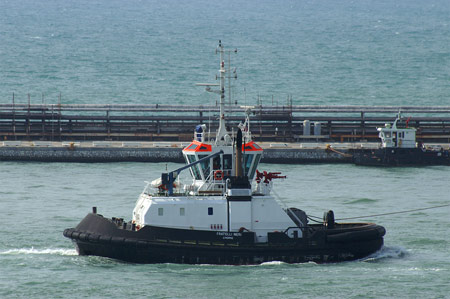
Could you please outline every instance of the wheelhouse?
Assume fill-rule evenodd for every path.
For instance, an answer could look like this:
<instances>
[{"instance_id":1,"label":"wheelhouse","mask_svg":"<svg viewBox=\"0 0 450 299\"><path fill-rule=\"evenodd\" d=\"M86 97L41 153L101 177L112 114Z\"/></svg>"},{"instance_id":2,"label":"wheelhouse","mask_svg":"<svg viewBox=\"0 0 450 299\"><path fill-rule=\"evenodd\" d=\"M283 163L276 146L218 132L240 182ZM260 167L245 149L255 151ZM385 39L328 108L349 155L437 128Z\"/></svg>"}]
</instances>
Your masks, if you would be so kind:
<instances>
[{"instance_id":1,"label":"wheelhouse","mask_svg":"<svg viewBox=\"0 0 450 299\"><path fill-rule=\"evenodd\" d=\"M409 118L406 122L406 128L398 128L397 124L401 119L401 114L399 113L397 117L392 126L392 128L390 124L385 124L385 126L381 128L377 128L382 145L383 148L416 148L416 128L408 128Z\"/></svg>"},{"instance_id":2,"label":"wheelhouse","mask_svg":"<svg viewBox=\"0 0 450 299\"><path fill-rule=\"evenodd\" d=\"M183 155L186 162L188 164L195 162L212 154L221 150L224 152L221 155L199 163L190 167L190 172L194 180L206 182L213 181L224 181L235 173L235 162L233 158L233 148L230 146L215 146L213 151L212 145L195 140L184 149L183 150ZM243 147L243 167L244 175L248 176L249 180L253 180L257 168L263 152L262 148L253 141L245 143Z\"/></svg>"}]
</instances>

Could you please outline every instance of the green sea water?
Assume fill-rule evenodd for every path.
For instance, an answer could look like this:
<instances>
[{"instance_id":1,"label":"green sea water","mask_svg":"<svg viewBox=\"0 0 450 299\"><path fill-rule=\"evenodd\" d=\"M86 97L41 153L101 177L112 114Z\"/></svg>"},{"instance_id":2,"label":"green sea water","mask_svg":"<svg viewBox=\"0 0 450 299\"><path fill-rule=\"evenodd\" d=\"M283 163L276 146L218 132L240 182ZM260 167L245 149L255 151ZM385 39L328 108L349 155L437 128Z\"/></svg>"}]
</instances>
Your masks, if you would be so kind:
<instances>
[{"instance_id":1,"label":"green sea water","mask_svg":"<svg viewBox=\"0 0 450 299\"><path fill-rule=\"evenodd\" d=\"M194 83L215 81L218 57L213 52L220 38L228 48L239 48L231 58L237 68L238 80L234 82L233 92L238 103L255 104L259 96L265 104L284 104L290 94L295 104L414 105L450 105L450 2L445 0L355 1L310 0L306 1L138 1L0 0L0 103L11 103L13 92L16 103L26 103L30 93L32 103L57 103L60 92L64 103L158 103L191 104L214 103L216 99ZM386 227L385 248L363 261L327 265L270 263L257 266L173 265L134 265L103 258L77 256L72 243L62 236L63 229L74 226L96 205L102 215L129 219L136 200L146 181L156 179L162 171L180 166L172 163L122 163L100 164L0 162L0 298L77 298L81 297L192 298L323 298L446 298L450 296L450 232L449 207L378 217L368 217L354 221L373 221ZM288 206L295 206L319 218L326 210L333 209L337 218L380 214L448 204L450 200L450 167L371 168L348 165L261 165L260 170L281 171L289 177L277 182L276 192Z\"/></svg>"},{"instance_id":2,"label":"green sea water","mask_svg":"<svg viewBox=\"0 0 450 299\"><path fill-rule=\"evenodd\" d=\"M73 164L65 163L28 163L2 162L0 176L0 208L2 219L0 230L0 297L13 298L45 297L62 298L96 297L179 298L320 298L324 297L343 298L446 298L450 291L449 207L378 217L366 217L354 221L373 221L384 226L387 231L384 248L367 259L337 264L288 264L273 262L255 266L184 265L170 264L140 265L125 263L105 258L78 256L71 241L61 235L64 228L73 227L96 205L100 214L129 219L136 200L144 185L144 180L156 179L163 170L176 168L180 164L148 163ZM311 215L320 217L326 210L333 209L337 218L371 215L448 204L450 172L448 167L436 167L397 169L358 167L350 165L260 165L261 170L282 171L288 179L277 181L275 192L287 205L301 208Z\"/></svg>"}]
</instances>

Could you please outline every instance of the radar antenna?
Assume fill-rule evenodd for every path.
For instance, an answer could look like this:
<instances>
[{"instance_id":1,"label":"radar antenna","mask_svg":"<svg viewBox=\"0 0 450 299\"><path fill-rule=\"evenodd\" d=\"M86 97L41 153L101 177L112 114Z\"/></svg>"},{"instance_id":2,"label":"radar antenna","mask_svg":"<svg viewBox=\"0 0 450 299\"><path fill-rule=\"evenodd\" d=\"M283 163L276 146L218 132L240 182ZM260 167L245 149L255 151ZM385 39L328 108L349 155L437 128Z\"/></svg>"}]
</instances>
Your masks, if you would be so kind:
<instances>
[{"instance_id":1,"label":"radar antenna","mask_svg":"<svg viewBox=\"0 0 450 299\"><path fill-rule=\"evenodd\" d=\"M216 50L216 54L219 53L220 55L219 83L199 83L195 85L200 86L206 86L205 90L209 92L213 92L220 95L220 99L219 124L219 129L218 127L215 143L217 145L226 145L231 142L231 138L229 138L229 134L227 131L225 121L225 79L228 78L229 82L229 99L231 104L231 78L237 79L236 69L231 72L230 64L231 60L231 52L237 53L237 49L233 50L225 50L220 39L219 44ZM224 55L228 53L229 59L228 71L225 67ZM219 90L213 90L211 87L214 86L219 86ZM229 75L226 76L227 71Z\"/></svg>"}]
</instances>

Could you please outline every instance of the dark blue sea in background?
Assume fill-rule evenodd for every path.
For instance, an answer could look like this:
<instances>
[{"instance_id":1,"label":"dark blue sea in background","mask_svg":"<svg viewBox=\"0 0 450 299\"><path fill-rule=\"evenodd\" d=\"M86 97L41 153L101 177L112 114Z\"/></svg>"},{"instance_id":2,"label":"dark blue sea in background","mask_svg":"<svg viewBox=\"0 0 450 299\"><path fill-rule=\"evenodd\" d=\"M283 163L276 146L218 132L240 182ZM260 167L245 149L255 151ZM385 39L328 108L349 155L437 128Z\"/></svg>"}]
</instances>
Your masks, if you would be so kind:
<instances>
[{"instance_id":1,"label":"dark blue sea in background","mask_svg":"<svg viewBox=\"0 0 450 299\"><path fill-rule=\"evenodd\" d=\"M450 105L450 0L350 1L282 1L140 1L0 0L0 103L12 103L13 92L16 103L27 103L29 93L32 103L57 103L60 93L62 103L86 104L109 103L132 104L214 104L216 99L194 83L215 81L218 58L214 51L220 38L227 48L239 50L230 57L239 74L231 89L238 104L256 104L259 97L264 105L285 104L289 95L295 104L340 105ZM63 229L75 226L95 205L103 215L130 219L132 210L145 181L156 179L162 171L179 166L171 163L125 163L93 164L0 162L0 298L77 298L81 297L136 298L323 298L450 298L450 232L449 207L378 217L365 217L359 221L374 221L386 227L385 248L373 256L361 261L328 265L271 263L255 266L176 265L172 264L146 265L127 264L104 258L77 256L71 241L62 236ZM450 167L371 168L348 165L261 165L261 170L281 171L289 177L278 183L277 194L290 206L296 206L315 216L321 216L325 210L334 209L337 218L370 215L448 204L450 200Z\"/></svg>"},{"instance_id":2,"label":"dark blue sea in background","mask_svg":"<svg viewBox=\"0 0 450 299\"><path fill-rule=\"evenodd\" d=\"M233 90L239 103L255 103L259 94L265 104L271 104L272 97L282 105L290 94L295 104L414 105L450 105L450 4L449 0L351 1L311 0L289 1L185 1L95 0L91 1L47 0L1 0L0 5L0 103L11 103L13 91L17 101L27 102L27 93L35 104L42 102L42 93L46 102L57 102L58 94L62 93L62 103L178 103L182 104L215 102L194 83L215 80L218 57L213 53L220 38L229 49L237 48L239 53L231 58L239 76Z\"/></svg>"}]
</instances>

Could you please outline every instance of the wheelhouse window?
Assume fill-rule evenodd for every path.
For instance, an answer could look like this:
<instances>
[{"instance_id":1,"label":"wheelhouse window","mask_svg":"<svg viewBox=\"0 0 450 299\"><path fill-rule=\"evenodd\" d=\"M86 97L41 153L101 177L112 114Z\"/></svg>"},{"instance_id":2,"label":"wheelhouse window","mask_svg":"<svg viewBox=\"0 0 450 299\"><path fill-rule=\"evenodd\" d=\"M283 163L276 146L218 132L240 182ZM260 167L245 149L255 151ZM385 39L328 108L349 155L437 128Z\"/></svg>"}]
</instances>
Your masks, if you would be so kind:
<instances>
[{"instance_id":1,"label":"wheelhouse window","mask_svg":"<svg viewBox=\"0 0 450 299\"><path fill-rule=\"evenodd\" d=\"M208 215L213 215L213 207L208 207Z\"/></svg>"},{"instance_id":2,"label":"wheelhouse window","mask_svg":"<svg viewBox=\"0 0 450 299\"><path fill-rule=\"evenodd\" d=\"M198 165L193 165L195 166L190 167L193 177L197 180L202 180L200 172L198 168ZM192 163L196 161L197 161L196 156L194 155L187 155L188 163Z\"/></svg>"},{"instance_id":3,"label":"wheelhouse window","mask_svg":"<svg viewBox=\"0 0 450 299\"><path fill-rule=\"evenodd\" d=\"M163 208L158 208L158 216L163 216L163 212L164 212Z\"/></svg>"},{"instance_id":4,"label":"wheelhouse window","mask_svg":"<svg viewBox=\"0 0 450 299\"><path fill-rule=\"evenodd\" d=\"M226 154L227 155L223 155L223 166L224 176L226 177L231 176L232 168L232 155Z\"/></svg>"},{"instance_id":5,"label":"wheelhouse window","mask_svg":"<svg viewBox=\"0 0 450 299\"><path fill-rule=\"evenodd\" d=\"M195 144L191 144L187 149L188 150L194 150L199 146Z\"/></svg>"},{"instance_id":6,"label":"wheelhouse window","mask_svg":"<svg viewBox=\"0 0 450 299\"><path fill-rule=\"evenodd\" d=\"M244 174L250 177L250 172L249 174L250 167L252 163L254 156L253 154L245 154L244 157Z\"/></svg>"},{"instance_id":7,"label":"wheelhouse window","mask_svg":"<svg viewBox=\"0 0 450 299\"><path fill-rule=\"evenodd\" d=\"M180 216L185 216L185 208L183 207L181 208L180 209Z\"/></svg>"},{"instance_id":8,"label":"wheelhouse window","mask_svg":"<svg viewBox=\"0 0 450 299\"><path fill-rule=\"evenodd\" d=\"M218 170L222 169L222 165L220 156L213 158L213 168L214 170Z\"/></svg>"},{"instance_id":9,"label":"wheelhouse window","mask_svg":"<svg viewBox=\"0 0 450 299\"><path fill-rule=\"evenodd\" d=\"M257 167L259 163L261 158L261 154L256 154L255 156L255 160L251 169L248 176L250 180L252 180L255 174L256 170Z\"/></svg>"},{"instance_id":10,"label":"wheelhouse window","mask_svg":"<svg viewBox=\"0 0 450 299\"><path fill-rule=\"evenodd\" d=\"M202 171L205 178L206 180L210 174L210 159L205 160L207 161L200 162L200 166ZM199 159L206 157L208 156L206 155L198 155Z\"/></svg>"}]
</instances>

